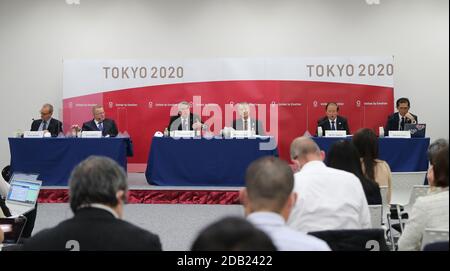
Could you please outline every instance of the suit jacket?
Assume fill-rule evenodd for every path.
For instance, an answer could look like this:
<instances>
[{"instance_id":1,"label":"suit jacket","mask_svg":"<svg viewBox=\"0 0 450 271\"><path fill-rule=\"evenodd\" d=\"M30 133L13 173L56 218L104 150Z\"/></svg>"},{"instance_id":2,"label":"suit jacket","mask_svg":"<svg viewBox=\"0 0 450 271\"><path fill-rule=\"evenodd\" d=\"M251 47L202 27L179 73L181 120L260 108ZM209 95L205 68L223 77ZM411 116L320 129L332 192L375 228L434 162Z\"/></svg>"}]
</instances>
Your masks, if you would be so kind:
<instances>
[{"instance_id":1,"label":"suit jacket","mask_svg":"<svg viewBox=\"0 0 450 271\"><path fill-rule=\"evenodd\" d=\"M262 122L258 120L251 119L250 127L254 127L256 135L265 135L264 132L264 128ZM238 130L243 130L243 119L241 118L234 120L232 124L233 129Z\"/></svg>"},{"instance_id":2,"label":"suit jacket","mask_svg":"<svg viewBox=\"0 0 450 271\"><path fill-rule=\"evenodd\" d=\"M23 250L30 251L45 250L43 251L56 250L70 250L70 240L75 240L79 245L81 251L109 250L107 251L161 251L162 247L158 236L121 219L117 219L108 211L96 208L83 208L76 212L74 217L64 221L53 228L44 230L36 234L24 243Z\"/></svg>"},{"instance_id":3,"label":"suit jacket","mask_svg":"<svg viewBox=\"0 0 450 271\"><path fill-rule=\"evenodd\" d=\"M177 116L171 116L170 119L169 123L168 128L169 131L178 130L182 130L182 121L180 115L175 115ZM201 119L198 116L193 114L194 113L190 113L189 120L189 129L192 130L193 130L192 126L195 122L193 121L199 120L201 123Z\"/></svg>"},{"instance_id":4,"label":"suit jacket","mask_svg":"<svg viewBox=\"0 0 450 271\"><path fill-rule=\"evenodd\" d=\"M103 130L102 135L104 136L108 135L112 137L113 137L117 136L118 132L118 130L115 121L111 119L105 119L103 122ZM84 123L83 122L82 131L99 131L99 130L94 120L92 120Z\"/></svg>"},{"instance_id":5,"label":"suit jacket","mask_svg":"<svg viewBox=\"0 0 450 271\"><path fill-rule=\"evenodd\" d=\"M350 132L347 120L346 118L339 116L338 115L335 121L336 129L337 130L345 130L348 136L350 133ZM325 133L326 130L331 130L330 122L326 116L318 120L318 126L322 127L323 132ZM317 133L317 128L316 131Z\"/></svg>"},{"instance_id":6,"label":"suit jacket","mask_svg":"<svg viewBox=\"0 0 450 271\"><path fill-rule=\"evenodd\" d=\"M385 135L388 135L388 132L391 131L395 131L399 130L398 128L400 119L398 111L388 116L387 122L384 131L385 131ZM405 118L405 123L411 123L411 120L407 118ZM415 119L417 123L418 121L418 119L416 115L412 114L411 114Z\"/></svg>"},{"instance_id":7,"label":"suit jacket","mask_svg":"<svg viewBox=\"0 0 450 271\"><path fill-rule=\"evenodd\" d=\"M57 135L61 132L63 132L63 126L62 122L56 119L52 118L51 118L49 123L48 124L47 129L51 134L54 137L59 136ZM39 128L42 122L42 119L37 119L39 120L34 120L31 125L31 131L38 131Z\"/></svg>"}]
</instances>

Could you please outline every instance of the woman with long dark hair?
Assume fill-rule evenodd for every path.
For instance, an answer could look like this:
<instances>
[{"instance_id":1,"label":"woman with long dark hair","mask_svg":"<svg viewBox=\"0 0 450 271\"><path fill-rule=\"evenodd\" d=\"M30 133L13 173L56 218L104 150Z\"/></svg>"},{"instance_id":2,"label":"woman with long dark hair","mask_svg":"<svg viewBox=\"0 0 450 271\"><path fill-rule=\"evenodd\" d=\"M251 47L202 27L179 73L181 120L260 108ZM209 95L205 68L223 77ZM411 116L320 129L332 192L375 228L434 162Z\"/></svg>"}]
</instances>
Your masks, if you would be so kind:
<instances>
[{"instance_id":1,"label":"woman with long dark hair","mask_svg":"<svg viewBox=\"0 0 450 271\"><path fill-rule=\"evenodd\" d=\"M383 160L378 159L378 154L379 150L378 145L378 140L376 134L372 130L367 128L364 128L357 131L353 136L352 141L358 151L360 156L363 173L367 178L373 180L379 184L379 186L388 186L387 198L387 202L390 203L392 190L392 176L390 168L388 164Z\"/></svg>"},{"instance_id":2,"label":"woman with long dark hair","mask_svg":"<svg viewBox=\"0 0 450 271\"><path fill-rule=\"evenodd\" d=\"M362 185L367 201L369 205L377 205L382 204L382 200L379 186L376 182L365 177L362 171L361 165L358 152L355 146L349 141L342 140L333 144L329 151L327 155L327 162L328 166L334 168L343 170L354 174L360 181Z\"/></svg>"}]
</instances>

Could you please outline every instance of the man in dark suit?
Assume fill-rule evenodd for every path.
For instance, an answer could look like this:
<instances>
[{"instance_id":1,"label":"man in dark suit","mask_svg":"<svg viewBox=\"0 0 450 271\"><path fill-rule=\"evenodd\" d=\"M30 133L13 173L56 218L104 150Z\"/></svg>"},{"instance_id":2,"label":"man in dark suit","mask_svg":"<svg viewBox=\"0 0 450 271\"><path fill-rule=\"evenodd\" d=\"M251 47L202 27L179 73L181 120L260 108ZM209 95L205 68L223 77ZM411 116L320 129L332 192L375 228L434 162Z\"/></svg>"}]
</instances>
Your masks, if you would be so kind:
<instances>
[{"instance_id":1,"label":"man in dark suit","mask_svg":"<svg viewBox=\"0 0 450 271\"><path fill-rule=\"evenodd\" d=\"M347 119L343 117L338 115L339 110L339 106L335 103L333 102L329 102L331 103L327 103L325 110L326 114L326 116L318 120L318 127L322 127L322 131L324 132L327 130L345 130L348 136L349 133L350 135L350 130L348 124Z\"/></svg>"},{"instance_id":2,"label":"man in dark suit","mask_svg":"<svg viewBox=\"0 0 450 271\"><path fill-rule=\"evenodd\" d=\"M52 135L50 136L54 137L58 136L58 134L63 132L63 124L59 120L52 118L53 110L53 106L50 104L44 104L41 109L40 111L41 117L41 119L35 120L32 122L30 131L47 131Z\"/></svg>"},{"instance_id":3,"label":"man in dark suit","mask_svg":"<svg viewBox=\"0 0 450 271\"><path fill-rule=\"evenodd\" d=\"M237 130L241 130L254 131L256 135L265 135L264 130L264 128L262 122L258 120L251 119L250 114L250 106L247 102L242 102L237 105L238 110L240 117L240 118L233 121L232 125L233 129Z\"/></svg>"},{"instance_id":4,"label":"man in dark suit","mask_svg":"<svg viewBox=\"0 0 450 271\"><path fill-rule=\"evenodd\" d=\"M178 104L178 114L174 116L171 116L170 119L168 127L169 131L180 130L192 131L193 130L199 130L202 128L202 124L199 116L196 115L190 112L190 104L187 102L183 101Z\"/></svg>"},{"instance_id":5,"label":"man in dark suit","mask_svg":"<svg viewBox=\"0 0 450 271\"><path fill-rule=\"evenodd\" d=\"M419 118L415 115L410 113L409 111L410 107L410 103L409 99L402 97L404 98L399 98L396 102L396 107L398 111L398 112L394 113L389 116L384 130L385 130L385 135L388 135L389 130L390 131L400 131L404 130L404 127L406 123L417 123L418 119Z\"/></svg>"},{"instance_id":6,"label":"man in dark suit","mask_svg":"<svg viewBox=\"0 0 450 271\"><path fill-rule=\"evenodd\" d=\"M117 136L118 132L118 130L116 124L114 120L105 118L105 112L103 106L99 105L95 105L92 110L94 118L93 120L83 123L82 130L83 131L102 131L102 135L105 136L109 136L113 137Z\"/></svg>"},{"instance_id":7,"label":"man in dark suit","mask_svg":"<svg viewBox=\"0 0 450 271\"><path fill-rule=\"evenodd\" d=\"M138 251L163 250L158 236L123 220L123 206L126 201L126 196L128 188L125 172L117 163L109 158L96 156L91 156L79 164L72 172L69 183L70 193L70 207L74 213L74 217L64 221L53 228L44 230L38 233L24 243L23 250L29 251L44 250L68 250L95 251L99 250L118 251Z\"/></svg>"}]
</instances>

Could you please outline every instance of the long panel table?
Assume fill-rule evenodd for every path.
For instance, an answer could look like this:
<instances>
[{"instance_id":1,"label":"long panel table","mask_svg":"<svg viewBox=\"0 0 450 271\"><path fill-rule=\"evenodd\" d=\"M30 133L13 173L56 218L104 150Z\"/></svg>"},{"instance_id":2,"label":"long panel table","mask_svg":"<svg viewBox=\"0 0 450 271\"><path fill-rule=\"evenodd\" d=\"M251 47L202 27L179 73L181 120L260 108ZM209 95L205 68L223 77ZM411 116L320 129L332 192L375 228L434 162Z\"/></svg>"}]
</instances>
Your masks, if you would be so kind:
<instances>
[{"instance_id":1,"label":"long panel table","mask_svg":"<svg viewBox=\"0 0 450 271\"><path fill-rule=\"evenodd\" d=\"M386 137L378 139L379 147L379 158L386 161L389 165L392 172L412 172L427 171L428 167L427 149L430 143L430 138L390 138ZM337 141L344 138L318 137L313 137L314 141L318 144L320 148L326 152L330 149L331 145ZM346 137L345 140L351 140L351 137Z\"/></svg>"},{"instance_id":2,"label":"long panel table","mask_svg":"<svg viewBox=\"0 0 450 271\"><path fill-rule=\"evenodd\" d=\"M160 137L154 137L149 154L146 176L148 183L152 184L170 186L243 186L246 169L251 162L263 156L278 156L278 151L275 144L275 149L265 150L259 148L270 139L255 138L251 139L179 139Z\"/></svg>"},{"instance_id":3,"label":"long panel table","mask_svg":"<svg viewBox=\"0 0 450 271\"><path fill-rule=\"evenodd\" d=\"M132 156L132 146L129 138L9 138L9 142L11 158L11 168L13 172L32 173L39 174L39 180L43 180L43 185L48 186L66 186L68 182L72 169L80 162L91 155L96 155L109 157L117 162L126 170L127 168L127 156Z\"/></svg>"}]
</instances>

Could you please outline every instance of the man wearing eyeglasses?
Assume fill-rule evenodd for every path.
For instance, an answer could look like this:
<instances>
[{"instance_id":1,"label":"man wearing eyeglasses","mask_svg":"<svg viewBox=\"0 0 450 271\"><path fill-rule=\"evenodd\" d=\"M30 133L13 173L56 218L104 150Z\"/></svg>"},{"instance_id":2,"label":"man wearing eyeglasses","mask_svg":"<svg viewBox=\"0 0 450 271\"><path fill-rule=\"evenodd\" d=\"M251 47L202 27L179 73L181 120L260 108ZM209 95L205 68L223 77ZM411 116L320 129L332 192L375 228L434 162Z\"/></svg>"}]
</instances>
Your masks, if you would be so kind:
<instances>
[{"instance_id":1,"label":"man wearing eyeglasses","mask_svg":"<svg viewBox=\"0 0 450 271\"><path fill-rule=\"evenodd\" d=\"M40 119L36 120L33 121L31 127L31 131L43 131L48 132L50 133L52 137L54 137L58 136L58 134L63 132L63 126L62 122L54 118L52 118L53 111L53 107L52 105L47 103L43 105L40 111L41 117Z\"/></svg>"},{"instance_id":2,"label":"man wearing eyeglasses","mask_svg":"<svg viewBox=\"0 0 450 271\"><path fill-rule=\"evenodd\" d=\"M114 137L118 135L118 129L116 124L114 120L105 118L105 112L103 106L99 105L95 105L92 110L93 116L93 120L84 123L82 127L82 131L102 131L102 135L106 137Z\"/></svg>"}]
</instances>

